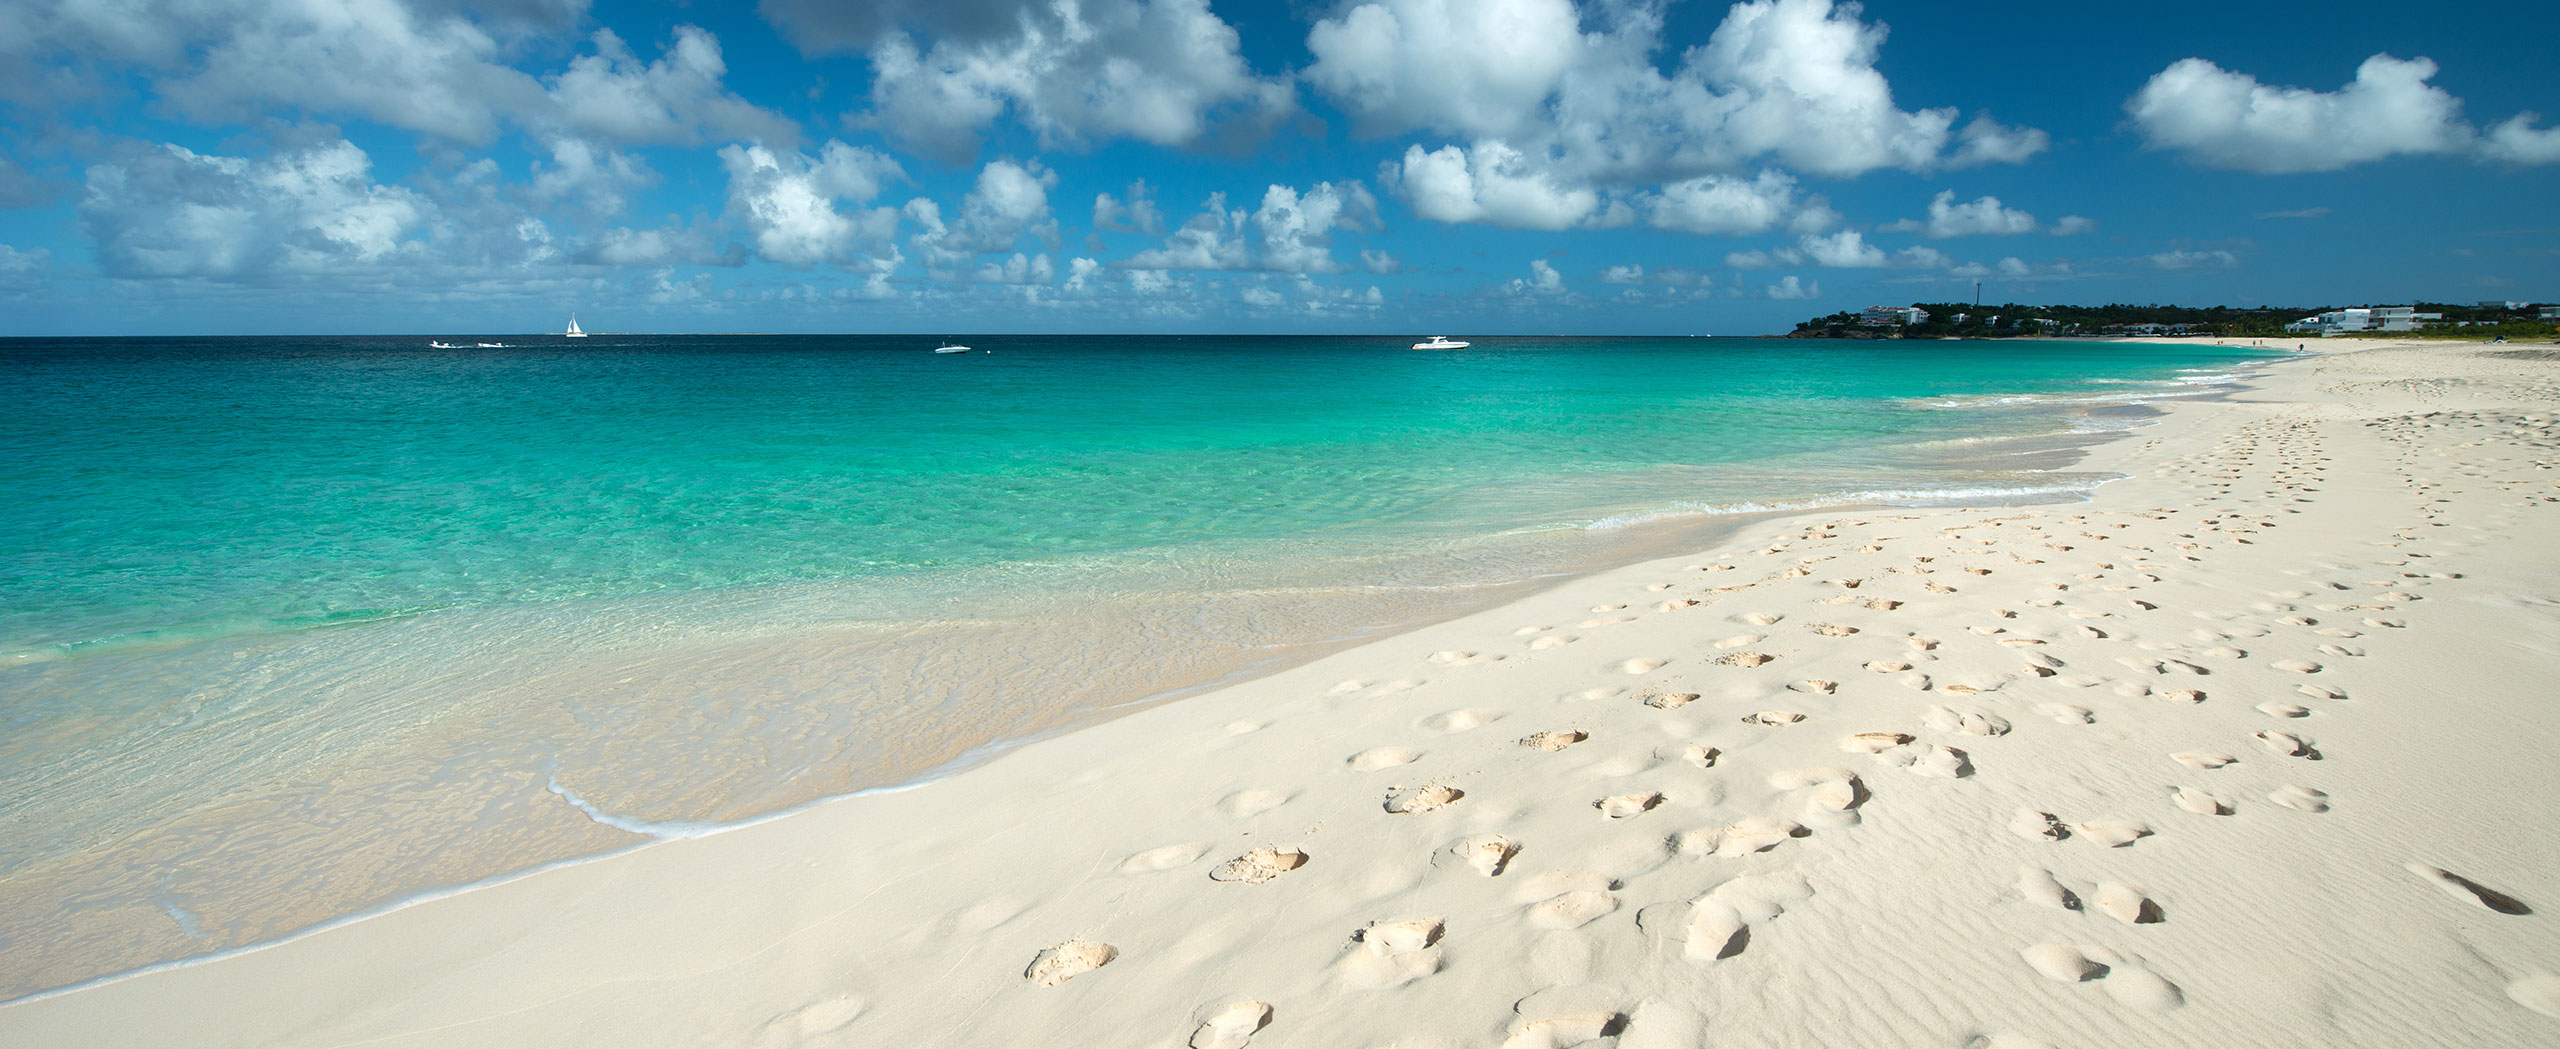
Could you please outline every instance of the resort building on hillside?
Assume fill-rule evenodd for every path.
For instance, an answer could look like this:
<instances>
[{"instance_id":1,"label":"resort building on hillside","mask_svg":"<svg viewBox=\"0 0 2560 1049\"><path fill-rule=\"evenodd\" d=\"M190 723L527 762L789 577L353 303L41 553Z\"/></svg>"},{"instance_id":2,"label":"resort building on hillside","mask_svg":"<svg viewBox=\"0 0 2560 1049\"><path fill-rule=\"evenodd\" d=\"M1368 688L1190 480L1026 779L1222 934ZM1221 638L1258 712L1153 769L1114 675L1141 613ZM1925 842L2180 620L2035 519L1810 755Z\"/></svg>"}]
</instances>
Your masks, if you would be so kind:
<instances>
[{"instance_id":1,"label":"resort building on hillside","mask_svg":"<svg viewBox=\"0 0 2560 1049\"><path fill-rule=\"evenodd\" d=\"M2401 332L2417 330L2423 322L2437 322L2442 320L2442 313L2419 313L2412 307L2360 307L2325 312L2290 323L2285 327L2289 333L2327 335L2364 331Z\"/></svg>"},{"instance_id":2,"label":"resort building on hillside","mask_svg":"<svg viewBox=\"0 0 2560 1049\"><path fill-rule=\"evenodd\" d=\"M1915 307L1871 306L1861 312L1859 322L1860 326L1875 327L1893 327L1924 323L1931 315L1925 310Z\"/></svg>"}]
</instances>

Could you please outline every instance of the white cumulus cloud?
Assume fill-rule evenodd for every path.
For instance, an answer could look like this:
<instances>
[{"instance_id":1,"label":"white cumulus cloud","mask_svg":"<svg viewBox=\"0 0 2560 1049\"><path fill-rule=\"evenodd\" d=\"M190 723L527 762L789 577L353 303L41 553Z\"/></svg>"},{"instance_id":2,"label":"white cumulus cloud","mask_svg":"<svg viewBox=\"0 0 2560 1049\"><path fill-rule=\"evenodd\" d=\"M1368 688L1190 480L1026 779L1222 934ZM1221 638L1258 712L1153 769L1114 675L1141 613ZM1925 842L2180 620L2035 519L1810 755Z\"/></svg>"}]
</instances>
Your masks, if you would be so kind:
<instances>
[{"instance_id":1,"label":"white cumulus cloud","mask_svg":"<svg viewBox=\"0 0 2560 1049\"><path fill-rule=\"evenodd\" d=\"M2024 159L2047 146L2044 134L1979 117L1958 131L1955 109L1902 110L1875 63L1886 29L1861 21L1859 7L1825 0L1754 0L1734 5L1705 45L1688 48L1667 72L1654 61L1665 48L1661 12L1652 5L1529 0L1463 5L1437 0L1375 0L1318 23L1310 38L1310 83L1371 133L1434 132L1472 137L1475 153L1497 144L1538 172L1572 185L1677 180L1772 161L1803 171L1842 176L1888 166L1917 170ZM1535 36L1488 48L1468 45L1479 10L1485 19L1538 27Z\"/></svg>"},{"instance_id":2,"label":"white cumulus cloud","mask_svg":"<svg viewBox=\"0 0 2560 1049\"><path fill-rule=\"evenodd\" d=\"M2486 159L2521 165L2560 162L2560 129L2537 129L2535 113L2518 114L2483 135L2460 118L2461 101L2429 81L2439 68L2428 58L2405 60L2377 53L2359 65L2354 80L2335 92L2266 84L2198 57L2178 61L2150 79L2125 107L2149 147L2176 151L2205 166L2259 173L2332 171L2397 155L2468 153Z\"/></svg>"},{"instance_id":3,"label":"white cumulus cloud","mask_svg":"<svg viewBox=\"0 0 2560 1049\"><path fill-rule=\"evenodd\" d=\"M1830 225L1837 217L1819 197L1799 201L1794 178L1780 172L1766 171L1751 180L1729 175L1709 175L1673 182L1641 199L1650 224L1657 228L1697 234L1747 234L1764 232L1784 226L1799 232L1815 232Z\"/></svg>"},{"instance_id":4,"label":"white cumulus cloud","mask_svg":"<svg viewBox=\"0 0 2560 1049\"><path fill-rule=\"evenodd\" d=\"M1928 216L1926 222L1905 219L1880 228L1890 232L1924 231L1931 237L1940 239L1974 235L2007 235L2031 232L2038 227L2032 214L2004 206L1996 197L1985 196L1964 204L1956 204L1953 190L1938 193L1928 207Z\"/></svg>"},{"instance_id":5,"label":"white cumulus cloud","mask_svg":"<svg viewBox=\"0 0 2560 1049\"><path fill-rule=\"evenodd\" d=\"M875 77L867 120L914 148L951 159L973 153L984 128L1007 111L1050 147L1075 147L1123 137L1171 147L1203 143L1222 117L1256 136L1295 109L1294 90L1287 81L1255 75L1240 54L1238 34L1201 0L1052 0L1042 3L956 5L972 17L927 14L924 5L896 5L861 31L848 29L820 4L770 3L765 11L811 51L832 50L863 40ZM923 43L902 25L944 33Z\"/></svg>"},{"instance_id":6,"label":"white cumulus cloud","mask_svg":"<svg viewBox=\"0 0 2560 1049\"><path fill-rule=\"evenodd\" d=\"M756 255L785 266L806 267L822 263L852 264L895 253L889 243L898 225L898 211L885 207L838 211L839 201L861 205L876 198L887 181L904 175L895 161L875 151L830 140L815 157L793 151L778 152L759 145L730 145L718 151L729 177L729 201L733 220L746 231Z\"/></svg>"},{"instance_id":7,"label":"white cumulus cloud","mask_svg":"<svg viewBox=\"0 0 2560 1049\"><path fill-rule=\"evenodd\" d=\"M1873 268L1888 265L1888 256L1882 249L1865 243L1862 234L1854 230L1842 230L1827 236L1805 236L1799 243L1800 250L1817 265L1838 268Z\"/></svg>"},{"instance_id":8,"label":"white cumulus cloud","mask_svg":"<svg viewBox=\"0 0 2560 1049\"><path fill-rule=\"evenodd\" d=\"M1601 202L1598 192L1586 186L1571 185L1502 141L1486 140L1467 148L1448 146L1427 152L1419 145L1408 147L1401 164L1390 162L1381 168L1381 181L1396 190L1418 217L1446 223L1481 222L1506 228L1560 230L1587 223L1600 214Z\"/></svg>"},{"instance_id":9,"label":"white cumulus cloud","mask_svg":"<svg viewBox=\"0 0 2560 1049\"><path fill-rule=\"evenodd\" d=\"M435 205L413 190L374 183L368 154L351 143L332 139L255 158L199 154L176 145L134 149L88 168L77 214L104 270L118 276L256 279L279 273L329 273L348 267L388 263L421 250L421 232L435 216Z\"/></svg>"}]
</instances>

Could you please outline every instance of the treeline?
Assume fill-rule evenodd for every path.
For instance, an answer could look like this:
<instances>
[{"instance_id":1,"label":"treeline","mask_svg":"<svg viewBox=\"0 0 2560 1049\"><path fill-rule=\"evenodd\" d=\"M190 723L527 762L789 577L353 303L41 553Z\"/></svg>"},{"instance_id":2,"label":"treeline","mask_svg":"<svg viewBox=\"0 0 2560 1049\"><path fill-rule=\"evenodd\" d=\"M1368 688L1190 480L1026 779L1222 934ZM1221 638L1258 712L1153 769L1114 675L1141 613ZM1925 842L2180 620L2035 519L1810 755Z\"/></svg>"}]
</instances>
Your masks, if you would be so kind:
<instances>
[{"instance_id":1,"label":"treeline","mask_svg":"<svg viewBox=\"0 0 2560 1049\"><path fill-rule=\"evenodd\" d=\"M2282 336L2284 325L2329 307L2243 308L2222 307L2196 308L2167 305L2108 304L2103 306L1945 303L1911 303L1929 315L1923 322L1900 326L1864 324L1860 313L1846 311L1799 322L1793 334L1806 337L1949 338L1979 338L2042 335L2090 335L2116 333L2142 324L2200 334L2231 336Z\"/></svg>"},{"instance_id":2,"label":"treeline","mask_svg":"<svg viewBox=\"0 0 2560 1049\"><path fill-rule=\"evenodd\" d=\"M2237 308L2221 306L2199 308L2157 304L2053 305L1942 303L1910 303L1928 314L1925 321L1906 325L1868 322L1859 312L1845 311L1799 322L1792 337L1865 338L1988 338L2030 336L2093 336L2144 333L2283 338L2286 324L2340 307L2327 306ZM2415 311L2443 315L2418 331L2391 334L2457 338L2552 338L2560 327L2538 318L2536 309L2418 302Z\"/></svg>"}]
</instances>

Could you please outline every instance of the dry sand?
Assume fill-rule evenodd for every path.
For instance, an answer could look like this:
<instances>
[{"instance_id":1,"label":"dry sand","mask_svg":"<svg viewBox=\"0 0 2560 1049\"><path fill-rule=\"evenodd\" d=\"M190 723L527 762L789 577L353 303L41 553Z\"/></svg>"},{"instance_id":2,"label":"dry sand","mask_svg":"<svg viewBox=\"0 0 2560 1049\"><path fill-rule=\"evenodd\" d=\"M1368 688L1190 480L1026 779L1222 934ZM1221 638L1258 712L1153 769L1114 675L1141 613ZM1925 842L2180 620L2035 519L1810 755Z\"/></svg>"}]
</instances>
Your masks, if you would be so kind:
<instances>
[{"instance_id":1,"label":"dry sand","mask_svg":"<svg viewBox=\"0 0 2560 1049\"><path fill-rule=\"evenodd\" d=\"M2489 357L2478 346L2348 347L2332 342L2228 402L2182 404L2092 461L2131 474L2087 504L2007 510L1832 512L1761 523L1720 549L1586 577L1536 597L1028 747L950 780L523 878L248 953L0 1008L0 1044L18 1047L1090 1046L1095 1047L2352 1046L2560 1044L2560 869L2553 686L2560 663L2560 361Z\"/></svg>"}]
</instances>

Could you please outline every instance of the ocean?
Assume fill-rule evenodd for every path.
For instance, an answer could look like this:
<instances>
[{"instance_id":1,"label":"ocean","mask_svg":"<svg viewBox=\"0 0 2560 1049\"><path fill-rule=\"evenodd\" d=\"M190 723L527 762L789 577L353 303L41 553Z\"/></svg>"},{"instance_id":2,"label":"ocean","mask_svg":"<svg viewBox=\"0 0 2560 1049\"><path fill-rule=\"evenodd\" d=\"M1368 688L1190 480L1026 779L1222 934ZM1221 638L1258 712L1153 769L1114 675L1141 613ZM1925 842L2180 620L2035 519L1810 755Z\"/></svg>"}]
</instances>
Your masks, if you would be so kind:
<instances>
[{"instance_id":1,"label":"ocean","mask_svg":"<svg viewBox=\"0 0 2560 1049\"><path fill-rule=\"evenodd\" d=\"M929 337L467 336L504 347L432 350L426 337L0 340L0 698L0 1000L262 942L485 880L765 817L829 797L926 781L1026 741L1497 602L1570 574L1696 548L1750 515L1809 507L2069 502L2109 477L2072 469L2073 450L2142 422L2134 404L2223 392L2276 353L2159 343L1891 342L1685 338L1481 338L1467 351L1410 352L1411 337L977 336L972 354L933 355Z\"/></svg>"}]
</instances>

